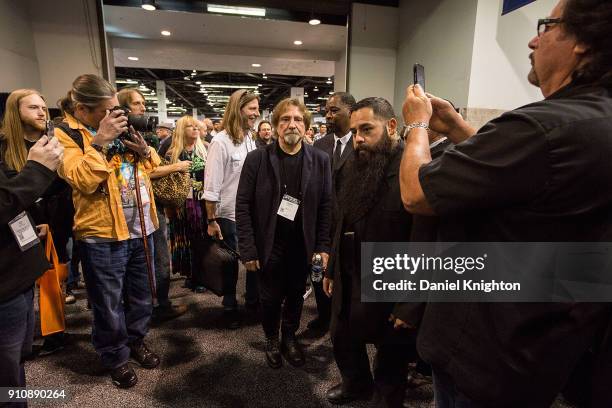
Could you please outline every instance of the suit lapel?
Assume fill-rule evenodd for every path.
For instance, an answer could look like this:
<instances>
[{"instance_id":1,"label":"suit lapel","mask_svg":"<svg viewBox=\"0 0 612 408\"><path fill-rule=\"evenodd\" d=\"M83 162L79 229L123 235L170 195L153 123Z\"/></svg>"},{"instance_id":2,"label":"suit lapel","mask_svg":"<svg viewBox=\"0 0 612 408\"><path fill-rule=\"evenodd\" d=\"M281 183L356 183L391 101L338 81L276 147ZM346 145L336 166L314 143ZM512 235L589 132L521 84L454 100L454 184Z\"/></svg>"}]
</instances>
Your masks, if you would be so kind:
<instances>
[{"instance_id":1,"label":"suit lapel","mask_svg":"<svg viewBox=\"0 0 612 408\"><path fill-rule=\"evenodd\" d=\"M353 136L351 136L348 141L341 155L339 162L336 167L336 170L339 170L344 164L348 158L349 157L350 157L353 152L354 148L353 147Z\"/></svg>"},{"instance_id":2,"label":"suit lapel","mask_svg":"<svg viewBox=\"0 0 612 408\"><path fill-rule=\"evenodd\" d=\"M280 189L279 160L277 154L277 148L276 144L279 142L275 142L270 146L266 148L269 150L269 158L276 182L277 186L277 191L280 191Z\"/></svg>"},{"instance_id":3,"label":"suit lapel","mask_svg":"<svg viewBox=\"0 0 612 408\"><path fill-rule=\"evenodd\" d=\"M309 146L303 143L302 147L303 151L303 166L302 171L301 190L302 198L301 196L302 201L306 194L306 187L308 186L308 182L311 175L312 162L313 158L312 157L312 153Z\"/></svg>"}]
</instances>

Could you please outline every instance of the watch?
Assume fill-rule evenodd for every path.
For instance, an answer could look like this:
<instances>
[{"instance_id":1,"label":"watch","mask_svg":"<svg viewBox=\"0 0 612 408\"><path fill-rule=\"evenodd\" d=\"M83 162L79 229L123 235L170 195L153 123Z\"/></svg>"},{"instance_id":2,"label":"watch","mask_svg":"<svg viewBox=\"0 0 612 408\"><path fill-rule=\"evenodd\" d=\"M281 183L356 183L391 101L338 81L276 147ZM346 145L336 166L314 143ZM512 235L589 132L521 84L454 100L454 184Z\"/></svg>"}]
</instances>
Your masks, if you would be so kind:
<instances>
[{"instance_id":1,"label":"watch","mask_svg":"<svg viewBox=\"0 0 612 408\"><path fill-rule=\"evenodd\" d=\"M213 218L211 219L207 219L207 224L209 225L213 223L213 222L217 222L217 218Z\"/></svg>"}]
</instances>

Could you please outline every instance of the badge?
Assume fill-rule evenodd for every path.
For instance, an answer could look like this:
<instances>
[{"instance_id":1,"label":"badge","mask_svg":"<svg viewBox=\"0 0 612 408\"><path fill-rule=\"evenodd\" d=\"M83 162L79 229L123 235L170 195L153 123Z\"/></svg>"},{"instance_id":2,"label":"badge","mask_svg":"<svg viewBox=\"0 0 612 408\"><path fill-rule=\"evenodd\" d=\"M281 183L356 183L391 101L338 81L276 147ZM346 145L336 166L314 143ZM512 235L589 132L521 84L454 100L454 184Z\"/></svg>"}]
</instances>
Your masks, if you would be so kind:
<instances>
[{"instance_id":1,"label":"badge","mask_svg":"<svg viewBox=\"0 0 612 408\"><path fill-rule=\"evenodd\" d=\"M18 215L12 220L8 224L22 252L27 250L36 245L40 242L36 233L35 229L30 220L26 212L24 211Z\"/></svg>"},{"instance_id":2,"label":"badge","mask_svg":"<svg viewBox=\"0 0 612 408\"><path fill-rule=\"evenodd\" d=\"M301 201L289 195L285 194L280 204L277 214L291 221L294 221Z\"/></svg>"}]
</instances>

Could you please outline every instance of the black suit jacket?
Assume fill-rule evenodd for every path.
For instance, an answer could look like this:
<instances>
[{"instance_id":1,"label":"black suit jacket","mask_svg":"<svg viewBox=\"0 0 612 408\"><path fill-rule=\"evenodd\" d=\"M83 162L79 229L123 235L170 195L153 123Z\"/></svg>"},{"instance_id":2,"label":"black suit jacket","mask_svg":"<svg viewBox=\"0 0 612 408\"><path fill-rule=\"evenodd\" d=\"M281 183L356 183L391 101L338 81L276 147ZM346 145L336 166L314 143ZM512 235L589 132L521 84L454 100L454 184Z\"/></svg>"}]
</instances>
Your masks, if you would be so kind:
<instances>
[{"instance_id":1,"label":"black suit jacket","mask_svg":"<svg viewBox=\"0 0 612 408\"><path fill-rule=\"evenodd\" d=\"M334 280L332 302L332 321L331 332L335 333L337 320L342 315L348 319L352 334L364 341L376 342L385 331L387 321L395 303L361 303L361 290L360 251L362 242L402 242L409 241L412 222L412 216L404 208L400 197L399 170L403 149L398 149L388 165L383 185L379 191L379 198L372 208L361 218L347 225L346 218L341 211L337 221L333 243L334 261ZM352 237L344 233L353 232Z\"/></svg>"},{"instance_id":2,"label":"black suit jacket","mask_svg":"<svg viewBox=\"0 0 612 408\"><path fill-rule=\"evenodd\" d=\"M266 264L274 244L278 208L281 201L281 191L279 171L279 159L277 153L277 142L248 153L242 169L236 199L236 223L239 251L243 261L259 260L262 267ZM309 263L314 252L330 252L331 182L329 158L321 151L303 143L302 196L300 207L306 255Z\"/></svg>"},{"instance_id":3,"label":"black suit jacket","mask_svg":"<svg viewBox=\"0 0 612 408\"><path fill-rule=\"evenodd\" d=\"M340 187L336 184L337 174L339 174L344 165L354 152L352 135L347 143L344 150L341 155L340 161L332 171L332 179L336 192ZM314 142L314 147L322 150L328 154L330 159L330 165L333 165L333 159L335 142L333 133L331 133Z\"/></svg>"}]
</instances>

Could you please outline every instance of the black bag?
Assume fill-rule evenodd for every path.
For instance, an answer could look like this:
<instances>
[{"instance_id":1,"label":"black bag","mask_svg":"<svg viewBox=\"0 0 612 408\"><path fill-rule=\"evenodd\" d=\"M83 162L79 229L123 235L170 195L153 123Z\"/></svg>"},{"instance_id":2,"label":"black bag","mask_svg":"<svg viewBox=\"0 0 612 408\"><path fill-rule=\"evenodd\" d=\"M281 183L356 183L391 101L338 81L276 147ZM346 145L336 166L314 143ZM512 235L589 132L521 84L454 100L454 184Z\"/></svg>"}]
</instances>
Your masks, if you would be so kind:
<instances>
[{"instance_id":1,"label":"black bag","mask_svg":"<svg viewBox=\"0 0 612 408\"><path fill-rule=\"evenodd\" d=\"M194 267L192 279L193 284L203 286L218 296L222 296L234 290L233 284L236 280L238 275L238 265L239 255L224 242L210 239L209 237L203 237L198 239L192 240L194 258Z\"/></svg>"}]
</instances>

